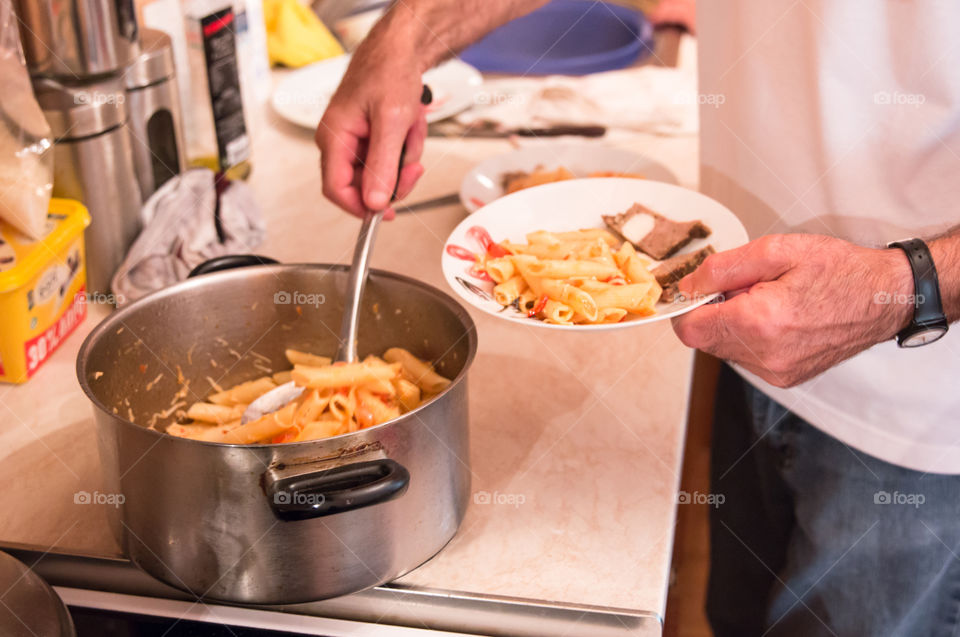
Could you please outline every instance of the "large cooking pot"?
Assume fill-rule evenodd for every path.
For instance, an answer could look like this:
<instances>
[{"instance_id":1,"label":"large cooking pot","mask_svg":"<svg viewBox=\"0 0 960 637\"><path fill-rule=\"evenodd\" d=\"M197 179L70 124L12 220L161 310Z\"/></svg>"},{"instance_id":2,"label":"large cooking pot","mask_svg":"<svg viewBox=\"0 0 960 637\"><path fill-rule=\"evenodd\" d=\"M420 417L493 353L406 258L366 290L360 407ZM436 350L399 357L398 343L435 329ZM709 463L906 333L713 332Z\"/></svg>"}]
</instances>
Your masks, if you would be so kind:
<instances>
[{"instance_id":1,"label":"large cooking pot","mask_svg":"<svg viewBox=\"0 0 960 637\"><path fill-rule=\"evenodd\" d=\"M464 516L470 484L466 374L477 350L476 328L468 314L448 296L422 282L372 269L362 304L358 349L361 357L399 345L436 364L437 371L454 381L440 396L395 420L367 429L322 440L283 444L238 446L178 438L144 426L157 412L171 409L173 397L189 382L183 407L211 393L210 378L224 387L264 375L263 369L286 370L285 348L333 354L337 347L348 269L337 265L262 265L199 276L151 295L114 313L93 330L82 346L78 360L78 380L94 405L106 493L90 496L116 505L113 524L121 545L137 565L168 584L205 598L246 603L297 603L350 593L394 579L428 560L452 538Z\"/></svg>"}]
</instances>

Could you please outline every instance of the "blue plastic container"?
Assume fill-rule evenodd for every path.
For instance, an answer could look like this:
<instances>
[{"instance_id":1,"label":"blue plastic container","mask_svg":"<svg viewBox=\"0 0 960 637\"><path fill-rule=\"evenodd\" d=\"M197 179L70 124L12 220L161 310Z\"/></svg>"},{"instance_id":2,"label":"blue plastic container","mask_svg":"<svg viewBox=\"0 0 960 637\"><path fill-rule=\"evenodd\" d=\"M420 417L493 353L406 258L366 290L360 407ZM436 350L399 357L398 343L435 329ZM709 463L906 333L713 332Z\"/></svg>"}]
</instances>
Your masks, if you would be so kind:
<instances>
[{"instance_id":1,"label":"blue plastic container","mask_svg":"<svg viewBox=\"0 0 960 637\"><path fill-rule=\"evenodd\" d=\"M623 68L650 54L653 46L652 27L639 11L618 5L588 0L555 0L537 11L512 21L496 30L461 54L462 59L482 71L527 75L542 75L555 74L578 75Z\"/></svg>"}]
</instances>

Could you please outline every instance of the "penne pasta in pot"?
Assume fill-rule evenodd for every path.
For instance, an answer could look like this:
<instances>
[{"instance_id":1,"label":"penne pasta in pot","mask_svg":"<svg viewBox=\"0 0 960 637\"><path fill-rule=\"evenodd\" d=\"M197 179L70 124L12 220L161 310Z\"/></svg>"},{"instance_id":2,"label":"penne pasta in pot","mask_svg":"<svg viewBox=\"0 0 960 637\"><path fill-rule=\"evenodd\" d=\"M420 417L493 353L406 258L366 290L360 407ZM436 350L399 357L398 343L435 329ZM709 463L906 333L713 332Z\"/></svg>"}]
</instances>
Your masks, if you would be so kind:
<instances>
[{"instance_id":1,"label":"penne pasta in pot","mask_svg":"<svg viewBox=\"0 0 960 637\"><path fill-rule=\"evenodd\" d=\"M332 361L331 357L320 356L292 349L286 349L285 355L290 364L295 366L300 365L320 367L330 365Z\"/></svg>"},{"instance_id":2,"label":"penne pasta in pot","mask_svg":"<svg viewBox=\"0 0 960 637\"><path fill-rule=\"evenodd\" d=\"M194 420L208 423L221 424L239 419L242 415L244 409L244 405L238 405L230 406L211 403L202 403L198 402L190 406L187 412L187 417Z\"/></svg>"},{"instance_id":3,"label":"penne pasta in pot","mask_svg":"<svg viewBox=\"0 0 960 637\"><path fill-rule=\"evenodd\" d=\"M324 367L314 367L299 365L295 366L291 378L300 386L314 388L326 388L331 389L374 381L380 379L389 379L394 376L398 368L394 367L375 365L364 362L359 363L349 363Z\"/></svg>"},{"instance_id":4,"label":"penne pasta in pot","mask_svg":"<svg viewBox=\"0 0 960 637\"><path fill-rule=\"evenodd\" d=\"M329 358L291 349L285 350L285 356L295 368L241 383L224 390L219 389L208 397L206 402L196 402L182 413L182 420L167 425L166 434L197 440L229 444L281 443L315 440L356 431L393 420L416 408L449 386L450 381L435 372L431 365L402 348L390 348L383 357L369 356L361 362L331 364ZM268 391L288 381L306 389L299 396L274 412L243 424L241 419L249 404Z\"/></svg>"},{"instance_id":5,"label":"penne pasta in pot","mask_svg":"<svg viewBox=\"0 0 960 637\"><path fill-rule=\"evenodd\" d=\"M228 390L215 393L208 398L211 403L231 406L241 404L248 404L263 394L277 386L271 377L263 377L255 380L249 381L236 386Z\"/></svg>"},{"instance_id":6,"label":"penne pasta in pot","mask_svg":"<svg viewBox=\"0 0 960 637\"><path fill-rule=\"evenodd\" d=\"M438 393L447 387L450 383L449 379L439 375L428 364L414 356L407 350L400 348L390 348L384 354L384 359L390 362L402 364L403 376L419 387L423 391L429 394Z\"/></svg>"}]
</instances>

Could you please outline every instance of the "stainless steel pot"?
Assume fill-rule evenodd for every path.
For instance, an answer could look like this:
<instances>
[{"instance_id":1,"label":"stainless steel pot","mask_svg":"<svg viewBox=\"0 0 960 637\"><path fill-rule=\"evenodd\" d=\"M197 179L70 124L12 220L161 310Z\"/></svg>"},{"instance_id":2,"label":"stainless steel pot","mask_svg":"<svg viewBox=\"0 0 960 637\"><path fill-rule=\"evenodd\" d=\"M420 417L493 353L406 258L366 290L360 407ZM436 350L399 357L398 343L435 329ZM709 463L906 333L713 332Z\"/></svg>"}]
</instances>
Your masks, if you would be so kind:
<instances>
[{"instance_id":1,"label":"stainless steel pot","mask_svg":"<svg viewBox=\"0 0 960 637\"><path fill-rule=\"evenodd\" d=\"M477 348L476 329L468 314L446 294L416 280L372 269L363 302L358 348L360 357L398 345L436 363L437 371L454 380L440 396L398 419L379 426L323 440L274 445L233 446L177 438L142 426L157 411L168 409L180 388L178 373L190 384L187 405L211 392L210 377L224 387L263 375L257 356L268 359L270 369L285 369L284 348L335 353L347 275L344 265L267 265L200 276L149 296L117 312L96 327L83 344L78 359L78 379L94 405L106 492L101 498L118 503L113 527L131 560L157 578L201 597L247 603L293 603L347 594L394 579L429 559L453 537L465 512L470 483L466 375Z\"/></svg>"}]
</instances>

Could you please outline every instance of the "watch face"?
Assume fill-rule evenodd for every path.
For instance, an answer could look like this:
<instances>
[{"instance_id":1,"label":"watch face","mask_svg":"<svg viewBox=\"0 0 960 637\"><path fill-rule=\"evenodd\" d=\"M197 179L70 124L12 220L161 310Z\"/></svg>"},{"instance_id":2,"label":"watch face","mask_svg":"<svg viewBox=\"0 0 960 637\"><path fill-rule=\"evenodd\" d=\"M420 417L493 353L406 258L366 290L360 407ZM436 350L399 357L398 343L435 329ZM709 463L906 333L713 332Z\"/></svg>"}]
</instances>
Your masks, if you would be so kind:
<instances>
[{"instance_id":1,"label":"watch face","mask_svg":"<svg viewBox=\"0 0 960 637\"><path fill-rule=\"evenodd\" d=\"M929 344L943 337L947 330L941 327L923 329L903 339L901 343L901 347L917 347Z\"/></svg>"}]
</instances>

